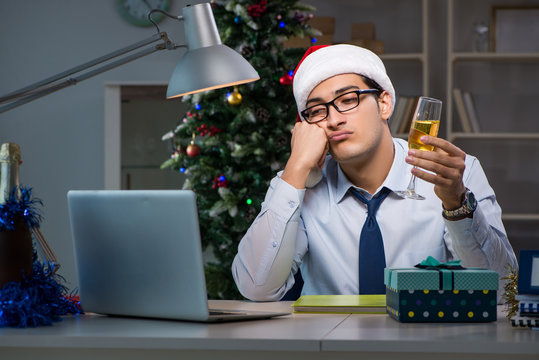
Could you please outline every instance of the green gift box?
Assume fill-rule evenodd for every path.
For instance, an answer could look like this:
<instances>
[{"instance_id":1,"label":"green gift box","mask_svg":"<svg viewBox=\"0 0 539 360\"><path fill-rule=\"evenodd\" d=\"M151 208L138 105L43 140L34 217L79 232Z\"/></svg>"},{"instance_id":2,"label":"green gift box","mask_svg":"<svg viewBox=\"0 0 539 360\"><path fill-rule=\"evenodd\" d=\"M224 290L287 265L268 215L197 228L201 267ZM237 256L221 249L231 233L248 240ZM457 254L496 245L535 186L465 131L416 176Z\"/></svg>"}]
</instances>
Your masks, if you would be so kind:
<instances>
[{"instance_id":1,"label":"green gift box","mask_svg":"<svg viewBox=\"0 0 539 360\"><path fill-rule=\"evenodd\" d=\"M385 268L384 273L384 282L386 286L386 293L387 313L392 317L401 322L488 322L497 320L497 300L498 278L497 272L480 268L464 268L460 266L460 260L447 263L440 263L435 259L430 257L415 268Z\"/></svg>"}]
</instances>

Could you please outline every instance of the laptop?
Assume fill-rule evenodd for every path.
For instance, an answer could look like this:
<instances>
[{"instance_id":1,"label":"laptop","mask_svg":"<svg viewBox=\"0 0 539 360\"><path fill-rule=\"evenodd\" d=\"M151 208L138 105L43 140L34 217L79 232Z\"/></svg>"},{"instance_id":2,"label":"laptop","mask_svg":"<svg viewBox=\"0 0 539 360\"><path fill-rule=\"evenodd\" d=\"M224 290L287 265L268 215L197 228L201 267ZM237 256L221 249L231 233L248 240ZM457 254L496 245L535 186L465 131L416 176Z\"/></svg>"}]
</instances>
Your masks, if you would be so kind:
<instances>
[{"instance_id":1,"label":"laptop","mask_svg":"<svg viewBox=\"0 0 539 360\"><path fill-rule=\"evenodd\" d=\"M142 317L206 322L217 322L233 320L263 319L290 313L218 310L209 309L206 288L195 192L186 190L73 190L67 193L68 205L81 303L84 311L110 315Z\"/></svg>"}]
</instances>

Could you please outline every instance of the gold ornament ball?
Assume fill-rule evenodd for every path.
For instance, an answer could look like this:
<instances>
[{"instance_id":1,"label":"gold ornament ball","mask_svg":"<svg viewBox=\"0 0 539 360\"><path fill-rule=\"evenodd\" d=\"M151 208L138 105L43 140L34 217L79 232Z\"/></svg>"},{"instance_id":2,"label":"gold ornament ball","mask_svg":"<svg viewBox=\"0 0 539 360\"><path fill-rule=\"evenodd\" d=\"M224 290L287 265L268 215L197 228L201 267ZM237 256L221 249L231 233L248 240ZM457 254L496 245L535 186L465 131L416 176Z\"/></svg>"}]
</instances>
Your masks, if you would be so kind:
<instances>
[{"instance_id":1,"label":"gold ornament ball","mask_svg":"<svg viewBox=\"0 0 539 360\"><path fill-rule=\"evenodd\" d=\"M242 101L242 96L240 92L239 94L239 91L234 90L236 91L234 91L228 95L227 100L230 105L235 106L240 105Z\"/></svg>"}]
</instances>

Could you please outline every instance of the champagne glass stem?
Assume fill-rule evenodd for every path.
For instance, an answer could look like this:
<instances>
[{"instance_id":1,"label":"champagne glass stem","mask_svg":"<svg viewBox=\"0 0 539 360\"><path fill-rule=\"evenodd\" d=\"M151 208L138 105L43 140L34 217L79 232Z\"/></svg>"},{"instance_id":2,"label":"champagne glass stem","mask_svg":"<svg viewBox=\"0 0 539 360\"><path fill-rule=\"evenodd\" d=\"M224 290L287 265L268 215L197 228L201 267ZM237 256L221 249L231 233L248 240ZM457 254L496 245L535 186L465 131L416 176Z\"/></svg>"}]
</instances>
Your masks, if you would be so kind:
<instances>
[{"instance_id":1,"label":"champagne glass stem","mask_svg":"<svg viewBox=\"0 0 539 360\"><path fill-rule=\"evenodd\" d=\"M412 175L409 183L407 189L408 192L415 192L416 176L414 175Z\"/></svg>"},{"instance_id":2,"label":"champagne glass stem","mask_svg":"<svg viewBox=\"0 0 539 360\"><path fill-rule=\"evenodd\" d=\"M400 196L404 198L407 198L417 200L423 200L426 198L425 197L415 192L416 178L416 176L412 174L411 178L406 190L402 191L396 191L395 193Z\"/></svg>"}]
</instances>

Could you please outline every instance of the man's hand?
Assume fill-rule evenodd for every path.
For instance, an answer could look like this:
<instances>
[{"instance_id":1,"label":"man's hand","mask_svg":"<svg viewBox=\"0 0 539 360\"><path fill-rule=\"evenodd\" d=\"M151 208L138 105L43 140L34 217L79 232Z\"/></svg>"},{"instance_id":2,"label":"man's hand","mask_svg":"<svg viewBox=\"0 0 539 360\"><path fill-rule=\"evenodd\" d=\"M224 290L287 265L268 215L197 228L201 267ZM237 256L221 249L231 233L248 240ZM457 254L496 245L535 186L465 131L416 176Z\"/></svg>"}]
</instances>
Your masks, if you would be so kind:
<instances>
[{"instance_id":1,"label":"man's hand","mask_svg":"<svg viewBox=\"0 0 539 360\"><path fill-rule=\"evenodd\" d=\"M460 207L465 193L466 189L463 183L463 175L465 167L465 154L461 149L449 142L443 139L430 136L422 136L421 140L424 144L433 145L436 149L433 151L424 151L412 149L409 150L406 162L417 167L412 169L412 173L421 179L434 184L434 191L441 200L444 208L450 210ZM424 169L433 173L426 172L420 169Z\"/></svg>"},{"instance_id":2,"label":"man's hand","mask_svg":"<svg viewBox=\"0 0 539 360\"><path fill-rule=\"evenodd\" d=\"M310 124L306 122L297 122L292 130L291 149L291 155L288 160L281 178L298 189L304 189L310 170L315 167L322 168L329 146L328 140L325 132L322 128L315 124Z\"/></svg>"}]
</instances>

